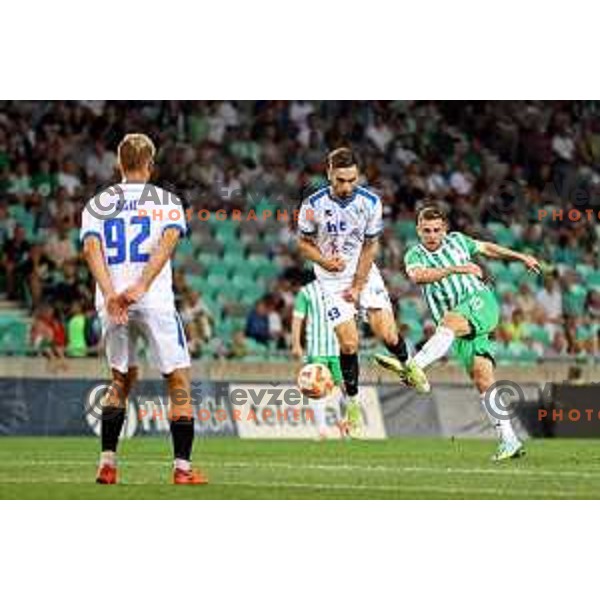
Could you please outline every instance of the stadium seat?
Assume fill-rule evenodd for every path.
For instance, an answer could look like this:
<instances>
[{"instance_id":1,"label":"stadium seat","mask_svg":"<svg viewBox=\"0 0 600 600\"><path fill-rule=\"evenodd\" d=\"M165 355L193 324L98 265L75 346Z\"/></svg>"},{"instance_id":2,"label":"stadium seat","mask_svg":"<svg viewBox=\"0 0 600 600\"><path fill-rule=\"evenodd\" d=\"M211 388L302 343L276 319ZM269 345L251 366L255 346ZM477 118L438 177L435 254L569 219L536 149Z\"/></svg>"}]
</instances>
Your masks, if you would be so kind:
<instances>
[{"instance_id":1,"label":"stadium seat","mask_svg":"<svg viewBox=\"0 0 600 600\"><path fill-rule=\"evenodd\" d=\"M532 340L539 342L545 345L549 345L551 342L551 337L547 329L543 326L535 324L531 324L528 328L528 333Z\"/></svg>"},{"instance_id":2,"label":"stadium seat","mask_svg":"<svg viewBox=\"0 0 600 600\"><path fill-rule=\"evenodd\" d=\"M244 262L245 262L243 251L231 250L226 250L224 255L221 260L222 264L228 268L231 272L235 272L239 270L245 270Z\"/></svg>"},{"instance_id":3,"label":"stadium seat","mask_svg":"<svg viewBox=\"0 0 600 600\"><path fill-rule=\"evenodd\" d=\"M211 288L223 288L227 286L229 282L228 278L225 270L225 273L217 272L213 272L208 275L206 279L206 284Z\"/></svg>"},{"instance_id":4,"label":"stadium seat","mask_svg":"<svg viewBox=\"0 0 600 600\"><path fill-rule=\"evenodd\" d=\"M221 261L217 261L219 262L214 262L209 265L207 270L208 272L208 276L222 276L226 279L228 277L230 270L229 266L228 266Z\"/></svg>"},{"instance_id":5,"label":"stadium seat","mask_svg":"<svg viewBox=\"0 0 600 600\"><path fill-rule=\"evenodd\" d=\"M508 264L508 270L513 277L517 280L521 280L523 277L527 276L528 272L526 266L521 262L514 261Z\"/></svg>"},{"instance_id":6,"label":"stadium seat","mask_svg":"<svg viewBox=\"0 0 600 600\"><path fill-rule=\"evenodd\" d=\"M26 354L28 348L29 326L28 321L10 314L4 314L0 313L0 354L8 354L22 356Z\"/></svg>"},{"instance_id":7,"label":"stadium seat","mask_svg":"<svg viewBox=\"0 0 600 600\"><path fill-rule=\"evenodd\" d=\"M404 239L408 239L413 237L416 235L415 228L415 222L412 220L398 220L393 226L394 231L399 238Z\"/></svg>"},{"instance_id":8,"label":"stadium seat","mask_svg":"<svg viewBox=\"0 0 600 600\"><path fill-rule=\"evenodd\" d=\"M600 271L594 271L587 276L586 281L586 285L589 287L593 287L600 286Z\"/></svg>"},{"instance_id":9,"label":"stadium seat","mask_svg":"<svg viewBox=\"0 0 600 600\"><path fill-rule=\"evenodd\" d=\"M175 253L175 255L186 257L189 256L194 256L196 249L192 241L188 238L183 238L178 244Z\"/></svg>"},{"instance_id":10,"label":"stadium seat","mask_svg":"<svg viewBox=\"0 0 600 600\"><path fill-rule=\"evenodd\" d=\"M578 263L575 267L576 272L577 272L584 281L594 272L594 268L590 265L583 263Z\"/></svg>"},{"instance_id":11,"label":"stadium seat","mask_svg":"<svg viewBox=\"0 0 600 600\"><path fill-rule=\"evenodd\" d=\"M206 277L198 275L186 275L186 280L189 286L192 290L204 292L206 285Z\"/></svg>"}]
</instances>

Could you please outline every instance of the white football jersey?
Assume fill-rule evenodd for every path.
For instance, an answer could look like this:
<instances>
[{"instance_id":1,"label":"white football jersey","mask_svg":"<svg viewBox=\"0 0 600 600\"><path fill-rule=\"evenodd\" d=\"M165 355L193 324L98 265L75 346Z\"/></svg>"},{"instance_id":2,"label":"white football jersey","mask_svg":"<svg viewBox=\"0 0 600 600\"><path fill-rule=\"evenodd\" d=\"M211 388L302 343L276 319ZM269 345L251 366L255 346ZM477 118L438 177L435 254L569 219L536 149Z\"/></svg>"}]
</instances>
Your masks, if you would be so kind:
<instances>
[{"instance_id":1,"label":"white football jersey","mask_svg":"<svg viewBox=\"0 0 600 600\"><path fill-rule=\"evenodd\" d=\"M82 244L87 236L94 235L101 241L110 275L116 292L120 293L138 280L153 251L157 246L165 230L172 227L180 230L182 237L187 231L184 206L179 199L171 193L151 184L135 183L120 183L91 199L83 210L80 237ZM149 290L135 306L141 308L166 309L174 310L174 296L172 286L172 269L170 259L154 280ZM99 311L104 304L104 297L96 284L96 307Z\"/></svg>"},{"instance_id":2,"label":"white football jersey","mask_svg":"<svg viewBox=\"0 0 600 600\"><path fill-rule=\"evenodd\" d=\"M340 255L347 264L342 272L329 272L314 263L314 272L318 280L327 285L349 286L352 282L365 238L380 236L383 229L381 199L375 194L362 186L357 186L352 196L345 200L334 198L330 187L328 186L314 193L303 202L300 212L298 226L301 234L312 238L324 256ZM374 263L371 271L379 271Z\"/></svg>"}]
</instances>

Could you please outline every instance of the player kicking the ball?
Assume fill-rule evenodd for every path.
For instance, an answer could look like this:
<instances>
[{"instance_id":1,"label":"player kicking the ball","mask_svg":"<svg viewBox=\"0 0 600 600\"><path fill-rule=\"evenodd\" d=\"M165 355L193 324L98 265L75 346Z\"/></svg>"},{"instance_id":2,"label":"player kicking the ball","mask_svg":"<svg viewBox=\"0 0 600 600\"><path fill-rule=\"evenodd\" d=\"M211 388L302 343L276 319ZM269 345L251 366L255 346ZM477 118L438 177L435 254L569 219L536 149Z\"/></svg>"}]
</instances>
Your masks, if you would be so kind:
<instances>
[{"instance_id":1,"label":"player kicking the ball","mask_svg":"<svg viewBox=\"0 0 600 600\"><path fill-rule=\"evenodd\" d=\"M314 272L323 293L326 317L336 334L340 350L340 363L348 404L347 417L352 435L360 435L362 423L358 391L359 374L358 349L358 330L355 318L358 309L367 317L373 333L384 343L401 366L408 357L404 340L399 336L388 294L374 259L378 251L378 239L383 229L381 200L376 194L358 185L359 171L356 158L350 149L341 147L331 152L327 158L327 173L330 184L311 195L303 202L299 217L299 250L304 257L314 263Z\"/></svg>"},{"instance_id":2,"label":"player kicking the ball","mask_svg":"<svg viewBox=\"0 0 600 600\"><path fill-rule=\"evenodd\" d=\"M540 266L536 258L492 243L475 240L458 232L448 232L448 218L439 207L429 206L418 212L417 230L421 243L410 248L405 254L405 267L410 280L420 285L432 315L438 326L436 332L416 355L403 365L391 357L379 355L377 361L394 370L420 391L429 391L429 385L424 369L447 354L453 344L457 355L481 395L484 408L498 435L499 446L493 460L499 461L517 457L524 453L523 444L516 435L509 417L502 419L497 417L507 412L493 386L495 382L494 361L495 348L490 336L497 327L499 320L499 307L494 293L482 280L482 269L471 260L478 254L493 259L522 261L529 270L540 273Z\"/></svg>"},{"instance_id":3,"label":"player kicking the ball","mask_svg":"<svg viewBox=\"0 0 600 600\"><path fill-rule=\"evenodd\" d=\"M315 280L301 288L295 299L292 324L292 355L296 358L304 358L304 362L308 364L324 364L331 373L335 386L341 389L343 381L339 358L339 345L334 331L327 319L324 297L319 282ZM325 413L325 400L313 400L311 404L315 415L315 420L321 439L326 438ZM342 420L342 415L347 413L347 402L344 394L340 392L336 399L339 403L338 410L339 415L338 424L341 435L352 434L346 421ZM360 422L360 414L353 416L354 422ZM302 344L303 330L306 343L304 349ZM360 408L355 404L354 410Z\"/></svg>"},{"instance_id":4,"label":"player kicking the ball","mask_svg":"<svg viewBox=\"0 0 600 600\"><path fill-rule=\"evenodd\" d=\"M118 441L125 419L126 401L137 375L136 341L141 337L147 341L167 384L171 401L169 411L174 453L173 482L177 484L197 484L208 483L204 475L192 469L190 461L194 435L194 423L190 392L190 359L181 320L175 308L170 259L180 238L186 231L185 214L181 202L169 193L148 183L152 172L155 148L151 140L144 134L128 134L118 147L118 161L123 180L108 195L119 195L119 211L104 218L98 211L106 206L106 201L93 198L83 211L81 235L84 255L96 282L96 307L100 316L108 361L112 370L112 384L104 397L102 407L100 463L96 481L101 484L117 484L116 454ZM161 200L160 206L151 201L142 209L141 197ZM158 207L167 218L155 220L154 215Z\"/></svg>"}]
</instances>

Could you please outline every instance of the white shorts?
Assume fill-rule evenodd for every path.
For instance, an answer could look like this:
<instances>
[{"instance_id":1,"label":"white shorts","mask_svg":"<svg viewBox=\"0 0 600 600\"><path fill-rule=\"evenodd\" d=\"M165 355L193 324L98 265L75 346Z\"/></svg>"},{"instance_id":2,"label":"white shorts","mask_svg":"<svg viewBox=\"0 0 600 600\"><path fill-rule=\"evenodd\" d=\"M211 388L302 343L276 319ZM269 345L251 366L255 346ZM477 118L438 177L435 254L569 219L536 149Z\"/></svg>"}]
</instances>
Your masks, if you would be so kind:
<instances>
[{"instance_id":1,"label":"white shorts","mask_svg":"<svg viewBox=\"0 0 600 600\"><path fill-rule=\"evenodd\" d=\"M343 298L343 294L350 286L341 287L333 282L321 282L326 309L327 318L333 329L341 324L354 319L357 313L357 307ZM372 270L365 286L359 298L358 306L359 316L366 321L368 309L386 309L392 311L392 305L386 287L378 270Z\"/></svg>"},{"instance_id":2,"label":"white shorts","mask_svg":"<svg viewBox=\"0 0 600 600\"><path fill-rule=\"evenodd\" d=\"M115 369L122 373L127 373L129 367L139 365L138 346L140 338L148 343L152 359L163 375L168 375L176 369L189 367L191 363L184 329L179 315L175 309L167 310L137 308L129 310L129 322L125 325L117 325L109 321L107 314L103 309L100 313L100 317L107 358L111 368Z\"/></svg>"}]
</instances>

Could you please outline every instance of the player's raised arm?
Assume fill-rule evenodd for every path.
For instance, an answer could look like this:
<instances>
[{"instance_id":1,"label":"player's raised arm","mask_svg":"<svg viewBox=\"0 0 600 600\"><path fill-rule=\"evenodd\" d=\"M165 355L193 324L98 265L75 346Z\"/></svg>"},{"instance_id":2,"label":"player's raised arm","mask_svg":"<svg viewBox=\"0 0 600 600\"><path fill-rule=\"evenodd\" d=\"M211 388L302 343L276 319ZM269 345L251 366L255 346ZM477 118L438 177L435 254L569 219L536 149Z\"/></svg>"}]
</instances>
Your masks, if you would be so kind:
<instances>
[{"instance_id":1,"label":"player's raised arm","mask_svg":"<svg viewBox=\"0 0 600 600\"><path fill-rule=\"evenodd\" d=\"M515 251L503 246L489 242L477 241L479 252L488 258L518 261L523 262L527 267L529 269L537 273L541 273L541 268L538 260L533 256Z\"/></svg>"}]
</instances>

